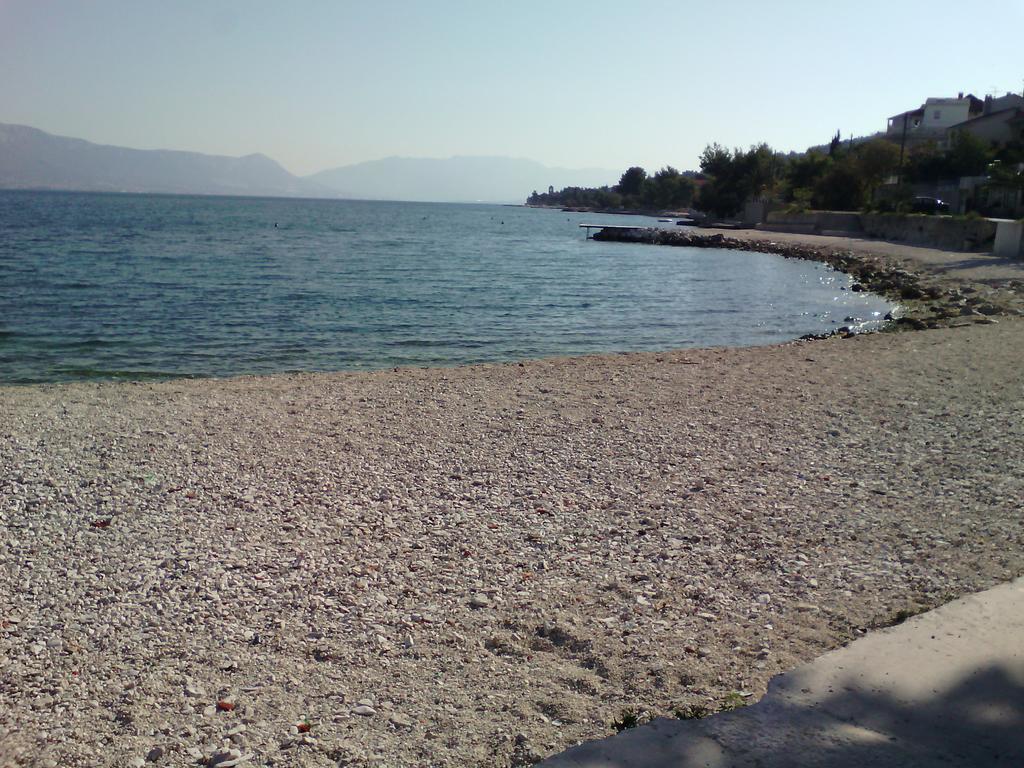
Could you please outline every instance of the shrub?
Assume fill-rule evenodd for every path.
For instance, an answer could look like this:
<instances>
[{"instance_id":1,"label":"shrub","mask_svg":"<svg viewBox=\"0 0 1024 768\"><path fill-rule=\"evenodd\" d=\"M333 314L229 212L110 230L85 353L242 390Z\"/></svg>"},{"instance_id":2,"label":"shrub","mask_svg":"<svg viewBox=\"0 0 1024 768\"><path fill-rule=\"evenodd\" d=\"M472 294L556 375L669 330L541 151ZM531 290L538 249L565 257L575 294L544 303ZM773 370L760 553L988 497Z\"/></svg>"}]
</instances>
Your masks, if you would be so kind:
<instances>
[{"instance_id":1,"label":"shrub","mask_svg":"<svg viewBox=\"0 0 1024 768\"><path fill-rule=\"evenodd\" d=\"M625 730L637 727L641 722L641 717L642 713L638 710L632 709L625 709L622 713L619 719L612 722L611 727L617 732L621 732Z\"/></svg>"}]
</instances>

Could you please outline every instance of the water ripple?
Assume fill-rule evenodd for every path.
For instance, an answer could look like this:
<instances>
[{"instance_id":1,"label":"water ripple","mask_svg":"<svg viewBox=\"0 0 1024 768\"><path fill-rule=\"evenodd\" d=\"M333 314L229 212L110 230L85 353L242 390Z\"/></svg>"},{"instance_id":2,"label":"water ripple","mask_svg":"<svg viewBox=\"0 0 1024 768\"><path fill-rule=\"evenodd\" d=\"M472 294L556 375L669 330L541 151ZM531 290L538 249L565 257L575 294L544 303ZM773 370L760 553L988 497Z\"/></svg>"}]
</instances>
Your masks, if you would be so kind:
<instances>
[{"instance_id":1,"label":"water ripple","mask_svg":"<svg viewBox=\"0 0 1024 768\"><path fill-rule=\"evenodd\" d=\"M872 319L891 308L878 297L846 290L851 280L820 265L761 254L587 242L576 225L595 216L498 206L21 192L0 192L0 310L0 382L30 382L74 379L215 376L297 370L375 369L403 365L444 365L568 354L700 346L766 344L837 328L847 316ZM608 222L649 223L637 217L604 217Z\"/></svg>"}]
</instances>

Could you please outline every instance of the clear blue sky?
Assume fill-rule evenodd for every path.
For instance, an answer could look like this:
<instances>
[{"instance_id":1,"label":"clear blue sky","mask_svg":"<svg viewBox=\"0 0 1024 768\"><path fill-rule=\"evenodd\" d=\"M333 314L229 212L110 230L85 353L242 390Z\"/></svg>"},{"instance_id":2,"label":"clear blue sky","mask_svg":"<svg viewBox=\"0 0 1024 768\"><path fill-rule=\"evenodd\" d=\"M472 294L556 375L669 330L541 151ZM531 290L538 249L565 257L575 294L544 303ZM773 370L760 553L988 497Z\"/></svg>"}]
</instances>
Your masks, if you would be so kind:
<instances>
[{"instance_id":1,"label":"clear blue sky","mask_svg":"<svg viewBox=\"0 0 1024 768\"><path fill-rule=\"evenodd\" d=\"M438 157L469 153L526 157L561 167L696 166L700 150L711 141L740 147L763 140L784 151L824 142L838 129L860 135L884 128L885 118L934 96L1024 90L1024 0L751 1L705 2L520 0L514 3L456 0L259 2L255 0L0 0L0 122L29 124L50 132L130 147L183 149L237 155L263 151L297 174L392 155Z\"/></svg>"}]
</instances>

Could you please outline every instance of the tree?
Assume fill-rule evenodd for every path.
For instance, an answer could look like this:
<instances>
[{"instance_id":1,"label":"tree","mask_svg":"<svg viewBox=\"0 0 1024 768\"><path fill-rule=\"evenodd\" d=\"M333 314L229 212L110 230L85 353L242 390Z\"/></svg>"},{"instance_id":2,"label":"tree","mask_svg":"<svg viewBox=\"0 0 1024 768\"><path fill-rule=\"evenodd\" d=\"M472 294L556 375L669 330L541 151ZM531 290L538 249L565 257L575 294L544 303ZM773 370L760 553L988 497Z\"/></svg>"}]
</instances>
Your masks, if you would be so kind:
<instances>
[{"instance_id":1,"label":"tree","mask_svg":"<svg viewBox=\"0 0 1024 768\"><path fill-rule=\"evenodd\" d=\"M700 157L700 166L702 173L712 177L719 177L727 175L731 170L733 162L733 154L728 150L716 143L706 146Z\"/></svg>"},{"instance_id":2,"label":"tree","mask_svg":"<svg viewBox=\"0 0 1024 768\"><path fill-rule=\"evenodd\" d=\"M643 168L634 166L629 168L623 173L617 186L617 191L625 197L637 196L641 193L644 183L647 179L647 173Z\"/></svg>"},{"instance_id":3,"label":"tree","mask_svg":"<svg viewBox=\"0 0 1024 768\"><path fill-rule=\"evenodd\" d=\"M988 166L989 178L989 184L993 186L1019 190L1024 190L1024 173L1019 164L1015 165L996 160Z\"/></svg>"},{"instance_id":4,"label":"tree","mask_svg":"<svg viewBox=\"0 0 1024 768\"><path fill-rule=\"evenodd\" d=\"M900 160L900 149L893 143L883 139L874 139L857 147L852 157L854 168L860 177L861 185L869 200L873 197L875 189L889 176L897 172Z\"/></svg>"},{"instance_id":5,"label":"tree","mask_svg":"<svg viewBox=\"0 0 1024 768\"><path fill-rule=\"evenodd\" d=\"M977 176L983 174L988 166L992 162L994 154L988 144L967 131L959 130L952 133L950 148L947 154L947 168L951 178L958 178L964 176Z\"/></svg>"},{"instance_id":6,"label":"tree","mask_svg":"<svg viewBox=\"0 0 1024 768\"><path fill-rule=\"evenodd\" d=\"M695 184L691 180L684 176L676 169L670 166L666 166L647 179L643 187L642 200L644 207L656 209L666 209L687 207L692 203Z\"/></svg>"},{"instance_id":7,"label":"tree","mask_svg":"<svg viewBox=\"0 0 1024 768\"><path fill-rule=\"evenodd\" d=\"M843 162L834 164L824 176L816 184L812 200L815 208L822 210L855 211L860 209L864 201L864 189L862 180L853 163Z\"/></svg>"},{"instance_id":8,"label":"tree","mask_svg":"<svg viewBox=\"0 0 1024 768\"><path fill-rule=\"evenodd\" d=\"M833 163L831 157L820 152L812 150L801 156L798 156L790 160L785 170L786 191L785 198L787 202L792 202L799 197L807 202L807 198L823 176L827 173Z\"/></svg>"},{"instance_id":9,"label":"tree","mask_svg":"<svg viewBox=\"0 0 1024 768\"><path fill-rule=\"evenodd\" d=\"M732 216L741 210L745 202L772 191L783 166L771 148L764 143L751 147L747 152L740 149L730 151L717 144L708 145L701 156L701 171L711 178L702 188L697 207L723 217Z\"/></svg>"},{"instance_id":10,"label":"tree","mask_svg":"<svg viewBox=\"0 0 1024 768\"><path fill-rule=\"evenodd\" d=\"M907 159L903 175L906 180L912 182L934 182L943 178L946 171L944 155L934 141L928 141L914 148Z\"/></svg>"},{"instance_id":11,"label":"tree","mask_svg":"<svg viewBox=\"0 0 1024 768\"><path fill-rule=\"evenodd\" d=\"M830 140L829 147L828 156L834 158L839 155L841 148L841 133L839 129L834 137Z\"/></svg>"}]
</instances>

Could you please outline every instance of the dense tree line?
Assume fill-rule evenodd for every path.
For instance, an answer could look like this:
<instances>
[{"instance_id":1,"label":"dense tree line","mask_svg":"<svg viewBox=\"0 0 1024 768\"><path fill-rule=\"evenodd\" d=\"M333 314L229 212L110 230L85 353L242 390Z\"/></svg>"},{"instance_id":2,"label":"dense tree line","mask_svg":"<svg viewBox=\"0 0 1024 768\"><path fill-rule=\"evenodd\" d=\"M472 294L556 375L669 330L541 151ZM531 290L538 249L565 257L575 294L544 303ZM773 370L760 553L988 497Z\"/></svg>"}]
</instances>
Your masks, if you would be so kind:
<instances>
[{"instance_id":1,"label":"dense tree line","mask_svg":"<svg viewBox=\"0 0 1024 768\"><path fill-rule=\"evenodd\" d=\"M734 216L741 211L745 202L758 199L780 201L805 207L830 210L856 210L861 208L884 180L899 169L899 147L881 138L846 148L836 136L827 151L811 150L803 154L784 155L774 151L766 144L755 145L748 150L728 150L716 144L707 147L701 157L701 170L710 178L701 191L698 208L721 217Z\"/></svg>"},{"instance_id":2,"label":"dense tree line","mask_svg":"<svg viewBox=\"0 0 1024 768\"><path fill-rule=\"evenodd\" d=\"M996 148L961 130L952 136L948 147L941 147L934 142L917 145L902 152L899 145L882 138L846 144L836 135L827 147L786 155L774 152L767 144L756 145L747 150L728 150L716 144L707 147L701 157L701 171L709 178L700 191L695 207L721 217L734 216L741 211L745 202L759 199L787 203L795 209L842 210L860 210L874 207L896 209L912 198L911 185L989 174L994 179L1016 179L1013 169L1024 160L1024 147L1014 143ZM878 194L881 186L894 177L898 183L888 187L885 197Z\"/></svg>"},{"instance_id":3,"label":"dense tree line","mask_svg":"<svg viewBox=\"0 0 1024 768\"><path fill-rule=\"evenodd\" d=\"M747 201L762 200L786 203L794 209L859 210L874 207L897 208L911 197L910 185L986 174L1003 185L1024 185L1024 176L1016 169L1024 160L1024 147L1019 141L996 148L962 130L951 137L948 148L927 142L901 151L900 145L881 137L855 143L841 141L838 132L828 145L802 153L780 154L764 143L745 149L728 149L717 144L708 145L700 157L700 173L679 171L668 166L650 176L640 166L627 169L614 187L550 189L547 194L532 193L528 204L620 210L677 210L691 206L717 217L728 218L739 214ZM899 184L887 187L886 196L878 195L880 187L895 176Z\"/></svg>"},{"instance_id":4,"label":"dense tree line","mask_svg":"<svg viewBox=\"0 0 1024 768\"><path fill-rule=\"evenodd\" d=\"M526 202L530 205L542 205L566 207L580 207L615 210L675 210L689 207L694 200L695 184L691 174L682 173L669 165L649 176L643 168L634 166L624 171L617 186L594 188L569 187L558 191L551 189L546 193L533 192Z\"/></svg>"}]
</instances>

